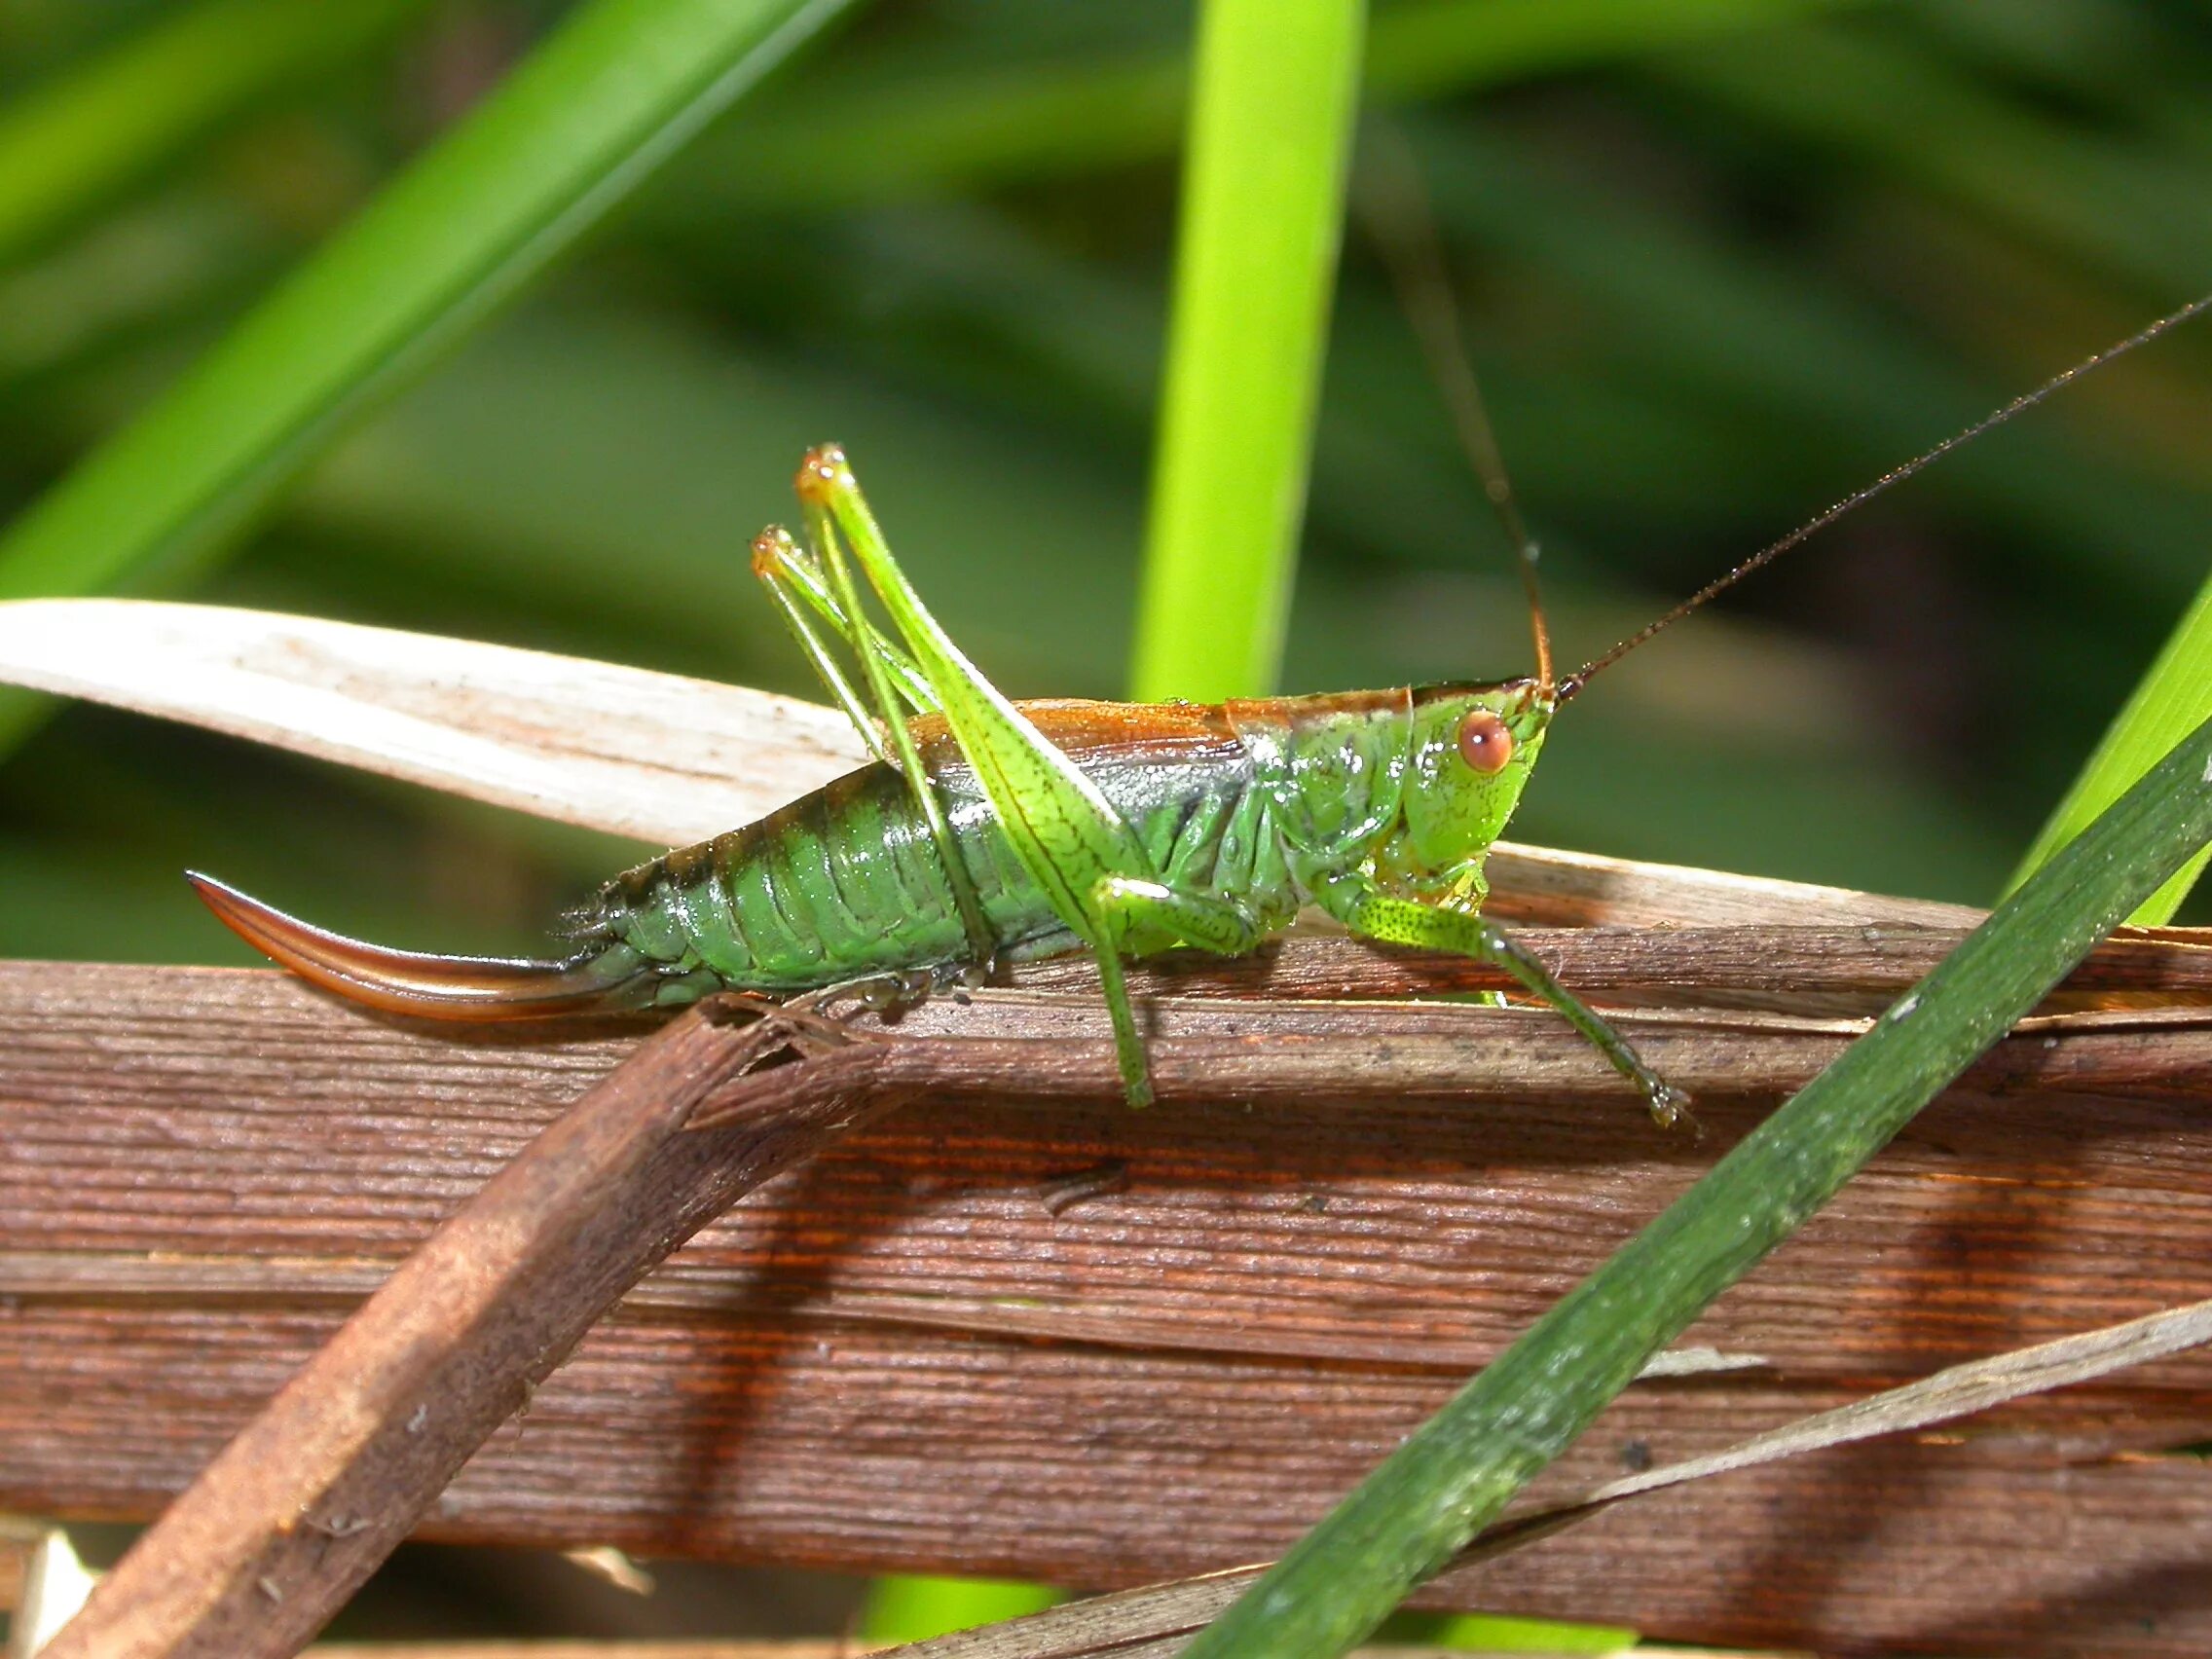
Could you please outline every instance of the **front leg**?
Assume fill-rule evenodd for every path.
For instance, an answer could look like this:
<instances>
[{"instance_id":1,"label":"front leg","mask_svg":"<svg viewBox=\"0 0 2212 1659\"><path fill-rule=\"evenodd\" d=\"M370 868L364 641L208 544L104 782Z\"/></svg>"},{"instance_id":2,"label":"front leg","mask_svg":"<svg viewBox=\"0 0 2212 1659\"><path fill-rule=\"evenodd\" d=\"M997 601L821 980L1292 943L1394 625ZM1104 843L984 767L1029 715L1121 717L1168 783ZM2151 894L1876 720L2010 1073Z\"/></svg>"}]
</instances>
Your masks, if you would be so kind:
<instances>
[{"instance_id":1,"label":"front leg","mask_svg":"<svg viewBox=\"0 0 2212 1659\"><path fill-rule=\"evenodd\" d=\"M1344 872L1315 876L1309 887L1320 906L1357 936L1381 941L1456 953L1497 966L1566 1017L1644 1096L1653 1119L1663 1126L1673 1127L1686 1121L1689 1095L1660 1080L1616 1031L1553 978L1543 965L1494 923L1478 914L1421 903L1385 894L1360 875Z\"/></svg>"},{"instance_id":2,"label":"front leg","mask_svg":"<svg viewBox=\"0 0 2212 1659\"><path fill-rule=\"evenodd\" d=\"M1094 902L1107 920L1114 943L1124 954L1142 955L1184 944L1223 956L1242 956L1256 950L1267 936L1261 924L1245 906L1231 900L1182 892L1163 881L1111 875L1101 880L1094 891Z\"/></svg>"}]
</instances>

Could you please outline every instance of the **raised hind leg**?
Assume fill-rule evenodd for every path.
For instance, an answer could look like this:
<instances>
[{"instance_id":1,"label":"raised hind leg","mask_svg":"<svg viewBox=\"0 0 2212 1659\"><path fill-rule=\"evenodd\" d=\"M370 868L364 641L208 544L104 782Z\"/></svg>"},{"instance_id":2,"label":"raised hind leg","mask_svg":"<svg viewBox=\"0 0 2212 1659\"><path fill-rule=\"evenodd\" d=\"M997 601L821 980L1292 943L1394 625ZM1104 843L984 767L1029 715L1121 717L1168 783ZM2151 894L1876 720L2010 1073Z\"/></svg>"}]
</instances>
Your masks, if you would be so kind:
<instances>
[{"instance_id":1,"label":"raised hind leg","mask_svg":"<svg viewBox=\"0 0 2212 1659\"><path fill-rule=\"evenodd\" d=\"M1143 1047L1128 1000L1115 927L1100 897L1110 879L1158 883L1159 876L1135 832L1088 776L985 679L953 644L900 571L841 452L829 446L808 456L797 483L814 543L824 562L830 595L847 619L862 613L847 556L860 565L927 682L991 803L1016 856L1063 923L1096 953L1125 1090L1133 1105L1150 1100ZM889 672L879 651L860 652L879 703L889 702Z\"/></svg>"},{"instance_id":2,"label":"raised hind leg","mask_svg":"<svg viewBox=\"0 0 2212 1659\"><path fill-rule=\"evenodd\" d=\"M844 575L842 596L835 579L781 527L770 527L753 541L753 568L776 601L794 638L875 758L900 767L926 821L968 941L973 978L988 977L995 965L998 945L971 873L904 721L907 711L936 712L940 699L922 670L866 620ZM849 647L861 666L868 693L865 699L847 675L823 633L825 625Z\"/></svg>"},{"instance_id":3,"label":"raised hind leg","mask_svg":"<svg viewBox=\"0 0 2212 1659\"><path fill-rule=\"evenodd\" d=\"M754 539L751 566L777 604L789 629L820 678L854 723L877 758L891 764L893 757L882 750L878 723L866 701L859 696L822 630L826 627L857 656L864 650L877 652L900 699L911 713L939 713L940 702L916 664L862 616L856 624L837 602L818 560L780 526L771 526Z\"/></svg>"}]
</instances>

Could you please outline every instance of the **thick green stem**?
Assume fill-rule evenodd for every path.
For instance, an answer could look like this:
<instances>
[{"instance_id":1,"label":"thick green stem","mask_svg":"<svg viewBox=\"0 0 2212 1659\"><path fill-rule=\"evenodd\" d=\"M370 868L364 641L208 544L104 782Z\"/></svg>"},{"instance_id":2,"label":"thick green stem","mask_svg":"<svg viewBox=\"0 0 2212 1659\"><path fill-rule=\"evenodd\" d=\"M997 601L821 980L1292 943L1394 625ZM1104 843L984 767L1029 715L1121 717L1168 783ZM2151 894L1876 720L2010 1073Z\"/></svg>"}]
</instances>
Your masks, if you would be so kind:
<instances>
[{"instance_id":1,"label":"thick green stem","mask_svg":"<svg viewBox=\"0 0 2212 1659\"><path fill-rule=\"evenodd\" d=\"M2013 879L2015 888L2047 861L2156 762L2192 725L2212 714L2212 582L2201 590L2027 854ZM2170 921L2203 869L2207 857L2202 851L2129 915L2129 923L2155 927Z\"/></svg>"},{"instance_id":2,"label":"thick green stem","mask_svg":"<svg viewBox=\"0 0 2212 1659\"><path fill-rule=\"evenodd\" d=\"M1136 697L1211 700L1272 688L1281 654L1340 237L1364 24L1364 0L1208 0L1201 18L1163 399L1132 686Z\"/></svg>"}]
</instances>

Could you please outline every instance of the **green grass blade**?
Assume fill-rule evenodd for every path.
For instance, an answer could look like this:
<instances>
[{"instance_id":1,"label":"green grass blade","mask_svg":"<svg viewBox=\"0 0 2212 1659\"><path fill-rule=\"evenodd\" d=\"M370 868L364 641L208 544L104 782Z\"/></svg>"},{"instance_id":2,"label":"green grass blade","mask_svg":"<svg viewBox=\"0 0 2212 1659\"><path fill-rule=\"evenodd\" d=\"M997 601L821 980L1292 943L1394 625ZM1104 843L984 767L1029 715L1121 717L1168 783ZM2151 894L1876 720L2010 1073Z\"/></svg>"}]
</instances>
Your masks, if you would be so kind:
<instances>
[{"instance_id":1,"label":"green grass blade","mask_svg":"<svg viewBox=\"0 0 2212 1659\"><path fill-rule=\"evenodd\" d=\"M876 1579L870 1584L857 1635L862 1641L872 1643L917 1642L977 1626L999 1622L1044 1610L1060 1601L1059 1592L1045 1586L1019 1582L957 1577L896 1575Z\"/></svg>"},{"instance_id":2,"label":"green grass blade","mask_svg":"<svg viewBox=\"0 0 2212 1659\"><path fill-rule=\"evenodd\" d=\"M1395 1614L1381 1631L1379 1646L1396 1643L1480 1654L1513 1655L1520 1659L1601 1659L1628 1652L1638 1645L1638 1632L1624 1627L1564 1623L1559 1621L1489 1614L1441 1614L1410 1611Z\"/></svg>"},{"instance_id":3,"label":"green grass blade","mask_svg":"<svg viewBox=\"0 0 2212 1659\"><path fill-rule=\"evenodd\" d=\"M1694 1188L1560 1303L1414 1435L1187 1650L1183 1659L1334 1659L1374 1630L1412 1587L1437 1571L1543 1466L1567 1448L1647 1359L1812 1214L1939 1090L2033 1006L2091 946L2212 838L2212 719L2194 730L1822 1074L1743 1141Z\"/></svg>"},{"instance_id":4,"label":"green grass blade","mask_svg":"<svg viewBox=\"0 0 2212 1659\"><path fill-rule=\"evenodd\" d=\"M1161 424L1132 678L1135 697L1212 700L1269 690L1279 669L1339 242L1364 21L1364 0L1208 0L1201 17Z\"/></svg>"},{"instance_id":5,"label":"green grass blade","mask_svg":"<svg viewBox=\"0 0 2212 1659\"><path fill-rule=\"evenodd\" d=\"M2014 889L2027 880L2154 765L2184 733L2212 714L2212 582L2201 590L2029 851L2013 880ZM2212 850L2199 852L2126 918L2135 925L2157 926L2170 921L2212 856Z\"/></svg>"},{"instance_id":6,"label":"green grass blade","mask_svg":"<svg viewBox=\"0 0 2212 1659\"><path fill-rule=\"evenodd\" d=\"M847 0L593 0L573 14L462 126L408 170L145 413L70 473L0 538L0 597L82 594L173 580L209 559L348 420L422 367L563 249L695 129L843 7ZM21 730L32 704L0 704L0 744Z\"/></svg>"},{"instance_id":7,"label":"green grass blade","mask_svg":"<svg viewBox=\"0 0 2212 1659\"><path fill-rule=\"evenodd\" d=\"M425 0L207 0L183 9L17 99L0 116L0 267L15 262L129 187L184 148L280 90L335 67L423 8Z\"/></svg>"}]
</instances>

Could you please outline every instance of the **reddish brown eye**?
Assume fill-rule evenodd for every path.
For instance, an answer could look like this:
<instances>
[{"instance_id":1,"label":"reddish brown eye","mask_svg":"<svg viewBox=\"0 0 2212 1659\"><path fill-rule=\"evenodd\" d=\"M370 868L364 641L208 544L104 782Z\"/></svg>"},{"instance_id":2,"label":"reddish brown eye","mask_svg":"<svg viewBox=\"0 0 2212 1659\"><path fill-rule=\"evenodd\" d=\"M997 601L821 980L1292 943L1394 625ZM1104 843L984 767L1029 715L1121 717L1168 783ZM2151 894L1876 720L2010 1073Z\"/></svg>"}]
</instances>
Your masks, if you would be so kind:
<instances>
[{"instance_id":1,"label":"reddish brown eye","mask_svg":"<svg viewBox=\"0 0 2212 1659\"><path fill-rule=\"evenodd\" d=\"M1500 771L1510 761L1514 748L1512 733L1498 717L1487 711L1477 710L1464 717L1458 731L1457 747L1466 763L1478 773L1488 775Z\"/></svg>"}]
</instances>

